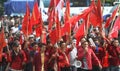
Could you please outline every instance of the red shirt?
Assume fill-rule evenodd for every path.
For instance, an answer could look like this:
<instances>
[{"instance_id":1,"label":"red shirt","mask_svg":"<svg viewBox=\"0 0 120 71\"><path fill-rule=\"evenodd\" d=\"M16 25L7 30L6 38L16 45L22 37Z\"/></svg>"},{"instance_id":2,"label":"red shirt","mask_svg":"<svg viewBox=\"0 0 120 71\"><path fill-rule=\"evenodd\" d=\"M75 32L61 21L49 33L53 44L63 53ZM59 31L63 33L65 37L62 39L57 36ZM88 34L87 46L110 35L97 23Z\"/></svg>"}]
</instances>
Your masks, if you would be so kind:
<instances>
[{"instance_id":1,"label":"red shirt","mask_svg":"<svg viewBox=\"0 0 120 71\"><path fill-rule=\"evenodd\" d=\"M48 65L47 66L48 68L52 68L53 70L55 62L56 58L56 51L57 49L56 48L51 46L47 46L46 53L48 61Z\"/></svg>"},{"instance_id":2,"label":"red shirt","mask_svg":"<svg viewBox=\"0 0 120 71\"><path fill-rule=\"evenodd\" d=\"M110 57L109 60L110 65L117 66L120 64L120 57L119 59L120 51L120 47L109 46L107 49Z\"/></svg>"},{"instance_id":3,"label":"red shirt","mask_svg":"<svg viewBox=\"0 0 120 71\"><path fill-rule=\"evenodd\" d=\"M78 55L78 61L79 59L82 63L82 68L84 68L83 58L85 57L86 59L87 64L88 68L88 70L92 70L92 63L95 62L98 66L100 63L100 62L93 51L90 47L88 47L88 51L85 56L84 51L85 50L81 47L79 47L77 55Z\"/></svg>"},{"instance_id":4,"label":"red shirt","mask_svg":"<svg viewBox=\"0 0 120 71\"><path fill-rule=\"evenodd\" d=\"M103 67L109 67L109 62L108 58L109 56L108 51L105 51L105 55L102 59L102 63L101 63Z\"/></svg>"},{"instance_id":5,"label":"red shirt","mask_svg":"<svg viewBox=\"0 0 120 71\"><path fill-rule=\"evenodd\" d=\"M99 47L95 49L93 49L93 50L98 59L99 59L100 63L102 63L102 60L105 55L105 52L103 47ZM96 63L94 62L93 62L93 67L95 65L96 67Z\"/></svg>"},{"instance_id":6,"label":"red shirt","mask_svg":"<svg viewBox=\"0 0 120 71\"><path fill-rule=\"evenodd\" d=\"M13 56L13 52L15 51L11 52L12 53L8 56L8 60L11 64L10 67L12 68L10 69L21 70L23 69L23 67L22 63L25 62L26 62L27 58L26 60L26 56L24 52L24 51L21 50L20 53L22 54L14 55L14 59Z\"/></svg>"},{"instance_id":7,"label":"red shirt","mask_svg":"<svg viewBox=\"0 0 120 71\"><path fill-rule=\"evenodd\" d=\"M31 52L29 48L25 48L27 49L23 49L23 50L25 53L27 59L26 63L29 63L31 60L30 52Z\"/></svg>"},{"instance_id":8,"label":"red shirt","mask_svg":"<svg viewBox=\"0 0 120 71\"><path fill-rule=\"evenodd\" d=\"M41 71L42 69L42 65L41 56L41 52L39 52L34 55L33 63L35 66L35 71ZM47 69L47 59L48 61L47 56L45 51L44 56L44 71L48 70Z\"/></svg>"},{"instance_id":9,"label":"red shirt","mask_svg":"<svg viewBox=\"0 0 120 71\"><path fill-rule=\"evenodd\" d=\"M66 49L63 53L60 49L58 52L59 53L58 62L60 68L63 67L69 67L70 66L69 57L70 50L71 51L73 50L70 48L66 48Z\"/></svg>"}]
</instances>

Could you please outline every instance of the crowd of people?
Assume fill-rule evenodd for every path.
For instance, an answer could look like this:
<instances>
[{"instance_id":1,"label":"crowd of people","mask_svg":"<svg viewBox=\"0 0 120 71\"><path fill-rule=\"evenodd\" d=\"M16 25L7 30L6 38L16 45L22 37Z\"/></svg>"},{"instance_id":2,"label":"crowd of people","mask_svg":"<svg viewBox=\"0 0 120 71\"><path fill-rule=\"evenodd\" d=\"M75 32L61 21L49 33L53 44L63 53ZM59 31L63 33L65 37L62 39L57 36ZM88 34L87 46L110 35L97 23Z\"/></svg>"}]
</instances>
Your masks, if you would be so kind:
<instances>
[{"instance_id":1,"label":"crowd of people","mask_svg":"<svg viewBox=\"0 0 120 71\"><path fill-rule=\"evenodd\" d=\"M93 28L90 33L86 36L83 36L79 42L78 44L76 40L73 36L73 35L66 35L61 38L55 45L51 44L51 42L49 39L49 35L46 36L46 43L42 43L41 40L41 38L37 38L34 33L26 37L24 35L21 30L22 20L24 18L20 17L12 17L2 16L0 19L0 26L1 30L4 26L5 39L7 44L7 46L3 48L2 53L2 60L0 63L0 71L120 71L120 66L119 68L120 62L120 48L118 38L115 38L111 40L108 39L110 38L104 38L98 28ZM46 32L48 31L46 27Z\"/></svg>"}]
</instances>

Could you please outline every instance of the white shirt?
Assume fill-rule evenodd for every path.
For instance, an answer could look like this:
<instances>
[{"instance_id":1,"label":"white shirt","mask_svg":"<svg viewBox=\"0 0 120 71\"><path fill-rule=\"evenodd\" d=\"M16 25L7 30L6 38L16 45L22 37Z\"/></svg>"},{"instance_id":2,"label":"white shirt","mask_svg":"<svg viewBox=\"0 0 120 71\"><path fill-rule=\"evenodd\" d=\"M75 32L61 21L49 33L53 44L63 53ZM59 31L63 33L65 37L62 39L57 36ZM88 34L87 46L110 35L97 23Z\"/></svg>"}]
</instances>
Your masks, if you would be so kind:
<instances>
[{"instance_id":1,"label":"white shirt","mask_svg":"<svg viewBox=\"0 0 120 71\"><path fill-rule=\"evenodd\" d=\"M12 27L11 30L12 28L12 33L17 33L15 32L19 31L18 27Z\"/></svg>"},{"instance_id":2,"label":"white shirt","mask_svg":"<svg viewBox=\"0 0 120 71\"><path fill-rule=\"evenodd\" d=\"M74 66L75 64L76 59L77 55L77 48L75 46L72 51L70 53L70 64Z\"/></svg>"}]
</instances>

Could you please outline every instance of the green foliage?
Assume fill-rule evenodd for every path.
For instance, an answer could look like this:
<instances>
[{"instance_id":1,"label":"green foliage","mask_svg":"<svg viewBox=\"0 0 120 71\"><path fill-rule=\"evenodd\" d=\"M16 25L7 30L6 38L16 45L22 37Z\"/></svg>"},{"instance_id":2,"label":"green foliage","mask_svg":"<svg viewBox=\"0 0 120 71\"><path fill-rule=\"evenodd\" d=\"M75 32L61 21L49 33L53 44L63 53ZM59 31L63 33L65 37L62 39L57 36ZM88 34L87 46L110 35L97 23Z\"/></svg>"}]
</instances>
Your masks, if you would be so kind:
<instances>
[{"instance_id":1,"label":"green foliage","mask_svg":"<svg viewBox=\"0 0 120 71\"><path fill-rule=\"evenodd\" d=\"M8 1L6 0L0 0L0 15L3 15L4 11L4 2Z\"/></svg>"}]
</instances>

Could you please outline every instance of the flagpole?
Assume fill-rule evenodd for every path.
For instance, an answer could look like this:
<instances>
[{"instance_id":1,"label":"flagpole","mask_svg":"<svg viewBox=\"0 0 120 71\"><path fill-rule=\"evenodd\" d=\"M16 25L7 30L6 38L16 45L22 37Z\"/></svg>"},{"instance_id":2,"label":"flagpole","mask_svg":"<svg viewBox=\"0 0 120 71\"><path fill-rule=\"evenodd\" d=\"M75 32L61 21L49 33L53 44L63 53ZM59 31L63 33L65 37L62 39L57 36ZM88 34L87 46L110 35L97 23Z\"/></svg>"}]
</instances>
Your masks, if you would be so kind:
<instances>
[{"instance_id":1,"label":"flagpole","mask_svg":"<svg viewBox=\"0 0 120 71\"><path fill-rule=\"evenodd\" d=\"M104 9L105 0L103 0L103 2L102 13L103 15Z\"/></svg>"},{"instance_id":2,"label":"flagpole","mask_svg":"<svg viewBox=\"0 0 120 71\"><path fill-rule=\"evenodd\" d=\"M86 28L85 26L86 30L85 34L87 37L88 31L88 26L90 19L90 15L89 13L87 17Z\"/></svg>"},{"instance_id":3,"label":"flagpole","mask_svg":"<svg viewBox=\"0 0 120 71\"><path fill-rule=\"evenodd\" d=\"M30 19L28 18L29 19L27 25L27 30L26 41L28 38L28 27ZM27 0L27 4L26 7L27 8L28 3L28 0ZM26 9L26 11L28 10Z\"/></svg>"}]
</instances>

